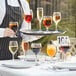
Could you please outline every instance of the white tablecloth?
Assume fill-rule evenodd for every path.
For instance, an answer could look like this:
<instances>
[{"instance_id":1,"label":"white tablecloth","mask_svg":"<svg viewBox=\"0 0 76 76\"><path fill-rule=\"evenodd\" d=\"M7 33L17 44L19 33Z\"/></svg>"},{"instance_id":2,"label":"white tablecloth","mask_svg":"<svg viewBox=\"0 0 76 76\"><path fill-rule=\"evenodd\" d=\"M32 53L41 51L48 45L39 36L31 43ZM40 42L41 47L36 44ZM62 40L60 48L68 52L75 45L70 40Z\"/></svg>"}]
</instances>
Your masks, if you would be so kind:
<instances>
[{"instance_id":1,"label":"white tablecloth","mask_svg":"<svg viewBox=\"0 0 76 76\"><path fill-rule=\"evenodd\" d=\"M18 69L8 68L1 65L8 62L11 62L11 60L5 60L3 61L4 60L0 61L0 76L76 76L76 71L66 71L68 70L62 71L48 70L43 69L49 65L50 66L52 66L48 63L44 63L38 66L35 66L31 68L23 69Z\"/></svg>"}]
</instances>

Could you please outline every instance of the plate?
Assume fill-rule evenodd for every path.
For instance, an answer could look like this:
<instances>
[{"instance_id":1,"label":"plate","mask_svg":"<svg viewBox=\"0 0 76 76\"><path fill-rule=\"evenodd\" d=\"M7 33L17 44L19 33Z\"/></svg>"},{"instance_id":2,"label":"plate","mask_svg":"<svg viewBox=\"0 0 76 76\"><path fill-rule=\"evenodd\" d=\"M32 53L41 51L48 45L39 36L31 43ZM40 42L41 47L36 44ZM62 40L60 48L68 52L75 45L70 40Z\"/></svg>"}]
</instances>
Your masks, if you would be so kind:
<instances>
[{"instance_id":1,"label":"plate","mask_svg":"<svg viewBox=\"0 0 76 76\"><path fill-rule=\"evenodd\" d=\"M30 68L36 65L35 62L31 62L23 61L10 61L12 62L8 62L3 64L1 64L5 67L17 69L21 69Z\"/></svg>"},{"instance_id":2,"label":"plate","mask_svg":"<svg viewBox=\"0 0 76 76\"><path fill-rule=\"evenodd\" d=\"M52 67L59 69L67 69L72 70L76 70L76 61L75 63L69 62L60 62L56 64Z\"/></svg>"}]
</instances>

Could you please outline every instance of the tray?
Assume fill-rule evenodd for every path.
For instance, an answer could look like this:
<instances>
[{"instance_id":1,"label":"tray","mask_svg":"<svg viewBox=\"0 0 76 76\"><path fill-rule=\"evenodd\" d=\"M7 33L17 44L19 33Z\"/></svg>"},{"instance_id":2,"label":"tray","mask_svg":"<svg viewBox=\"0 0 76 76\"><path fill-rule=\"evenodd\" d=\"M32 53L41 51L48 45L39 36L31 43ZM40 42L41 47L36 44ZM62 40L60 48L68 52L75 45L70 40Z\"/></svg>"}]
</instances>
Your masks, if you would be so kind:
<instances>
[{"instance_id":1,"label":"tray","mask_svg":"<svg viewBox=\"0 0 76 76\"><path fill-rule=\"evenodd\" d=\"M59 34L63 34L67 31L60 30L56 31L55 30L45 31L41 31L29 30L22 30L24 31L19 31L22 33L28 35L50 35Z\"/></svg>"}]
</instances>

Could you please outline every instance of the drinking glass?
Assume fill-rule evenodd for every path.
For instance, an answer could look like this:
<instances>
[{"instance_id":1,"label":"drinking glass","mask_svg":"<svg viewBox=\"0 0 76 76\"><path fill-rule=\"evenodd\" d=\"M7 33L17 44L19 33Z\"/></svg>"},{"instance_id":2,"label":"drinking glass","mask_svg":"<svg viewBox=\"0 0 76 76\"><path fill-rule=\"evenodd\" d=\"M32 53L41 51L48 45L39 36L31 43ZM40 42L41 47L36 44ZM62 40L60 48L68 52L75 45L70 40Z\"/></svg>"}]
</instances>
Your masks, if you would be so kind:
<instances>
[{"instance_id":1,"label":"drinking glass","mask_svg":"<svg viewBox=\"0 0 76 76\"><path fill-rule=\"evenodd\" d=\"M43 23L46 28L47 32L48 30L48 29L52 23L52 16L44 16L43 19Z\"/></svg>"},{"instance_id":2,"label":"drinking glass","mask_svg":"<svg viewBox=\"0 0 76 76\"><path fill-rule=\"evenodd\" d=\"M37 10L37 18L39 21L39 29L41 32L41 22L43 18L43 8L42 7L38 7Z\"/></svg>"},{"instance_id":3,"label":"drinking glass","mask_svg":"<svg viewBox=\"0 0 76 76\"><path fill-rule=\"evenodd\" d=\"M18 22L9 22L9 28L11 29L16 33L17 33L18 29ZM15 34L15 35L16 35L17 34Z\"/></svg>"},{"instance_id":4,"label":"drinking glass","mask_svg":"<svg viewBox=\"0 0 76 76\"><path fill-rule=\"evenodd\" d=\"M16 41L10 41L9 44L9 51L11 52L13 61L14 61L14 56L18 49L18 42Z\"/></svg>"},{"instance_id":5,"label":"drinking glass","mask_svg":"<svg viewBox=\"0 0 76 76\"><path fill-rule=\"evenodd\" d=\"M58 31L57 27L59 22L61 21L61 12L54 12L53 15L53 21L55 22L56 26L56 31Z\"/></svg>"},{"instance_id":6,"label":"drinking glass","mask_svg":"<svg viewBox=\"0 0 76 76\"><path fill-rule=\"evenodd\" d=\"M24 57L26 56L26 52L28 49L28 43L24 41L22 41L22 49L24 53ZM25 60L26 59L24 59L24 60Z\"/></svg>"},{"instance_id":7,"label":"drinking glass","mask_svg":"<svg viewBox=\"0 0 76 76\"><path fill-rule=\"evenodd\" d=\"M32 50L36 57L35 61L37 66L38 63L37 62L37 56L40 51L42 47L41 43L32 43L31 46Z\"/></svg>"},{"instance_id":8,"label":"drinking glass","mask_svg":"<svg viewBox=\"0 0 76 76\"><path fill-rule=\"evenodd\" d=\"M30 29L29 26L29 22L30 24L33 17L33 11L31 9L29 14L24 14L24 19L28 24L28 31Z\"/></svg>"},{"instance_id":9,"label":"drinking glass","mask_svg":"<svg viewBox=\"0 0 76 76\"><path fill-rule=\"evenodd\" d=\"M56 51L56 46L52 44L48 43L47 46L47 53L49 57L50 55L51 59L53 59L54 55L55 57Z\"/></svg>"}]
</instances>

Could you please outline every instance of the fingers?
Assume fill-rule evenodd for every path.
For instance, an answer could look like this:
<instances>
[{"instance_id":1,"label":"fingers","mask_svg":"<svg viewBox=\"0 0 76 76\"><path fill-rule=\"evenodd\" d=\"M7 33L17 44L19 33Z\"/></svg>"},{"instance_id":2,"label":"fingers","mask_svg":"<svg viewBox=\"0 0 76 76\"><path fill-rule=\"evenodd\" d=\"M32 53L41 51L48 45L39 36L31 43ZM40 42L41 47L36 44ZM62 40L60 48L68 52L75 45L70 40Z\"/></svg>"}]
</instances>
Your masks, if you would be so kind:
<instances>
[{"instance_id":1,"label":"fingers","mask_svg":"<svg viewBox=\"0 0 76 76\"><path fill-rule=\"evenodd\" d=\"M8 28L6 28L4 32L4 37L10 37L15 35L15 32L12 30Z\"/></svg>"}]
</instances>

